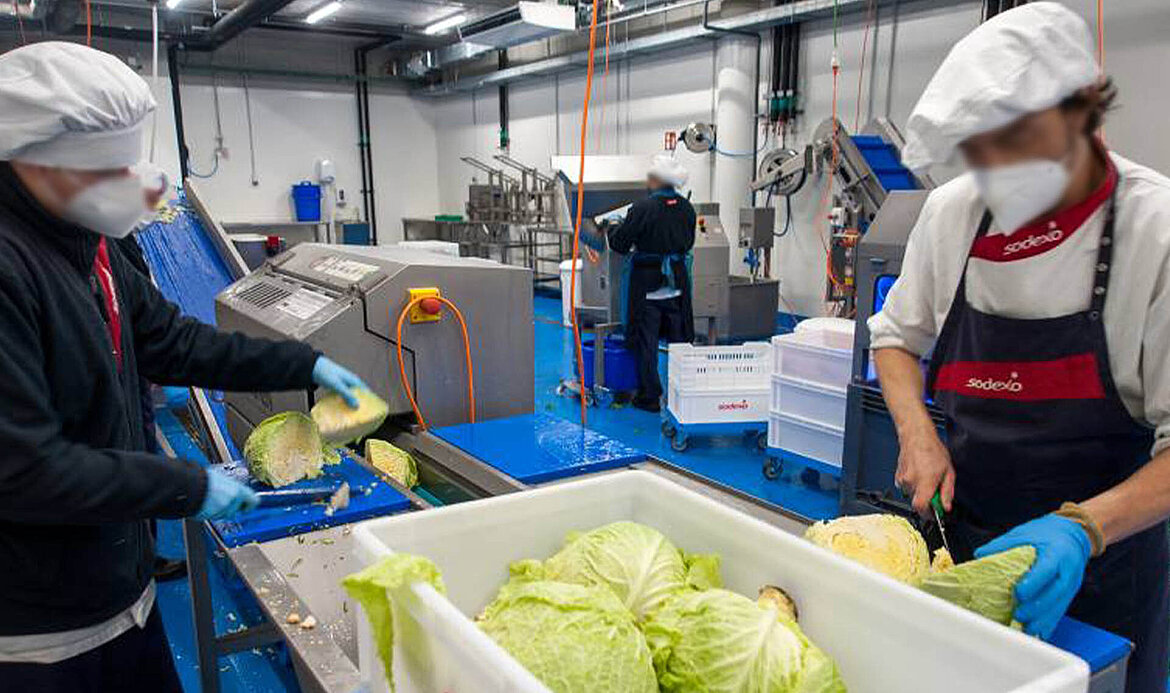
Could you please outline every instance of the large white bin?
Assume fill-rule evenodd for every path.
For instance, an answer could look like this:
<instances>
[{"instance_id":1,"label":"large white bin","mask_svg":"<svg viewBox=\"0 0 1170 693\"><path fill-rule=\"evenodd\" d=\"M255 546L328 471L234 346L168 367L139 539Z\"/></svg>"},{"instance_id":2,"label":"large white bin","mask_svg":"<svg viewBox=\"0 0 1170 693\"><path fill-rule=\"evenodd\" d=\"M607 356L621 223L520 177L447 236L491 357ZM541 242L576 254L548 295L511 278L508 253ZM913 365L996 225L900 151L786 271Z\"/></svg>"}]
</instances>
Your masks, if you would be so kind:
<instances>
[{"instance_id":1,"label":"large white bin","mask_svg":"<svg viewBox=\"0 0 1170 693\"><path fill-rule=\"evenodd\" d=\"M589 529L618 520L634 520L656 527L686 551L720 553L726 587L752 597L763 583L785 588L798 604L801 625L809 637L833 656L851 693L1070 693L1087 691L1089 671L1084 661L1042 642L972 614L814 546L797 537L647 471L628 470L489 499L363 522L354 529L359 568L397 550L429 556L442 570L450 602L428 587L415 585L409 609L416 621L407 627L420 633L425 645L409 665L398 640L395 653L398 690L458 693L530 692L544 689L469 621L493 598L514 559L548 557L561 547L566 532ZM361 673L371 681L371 691L386 691L380 662L375 658L364 614L359 614L359 652Z\"/></svg>"}]
</instances>

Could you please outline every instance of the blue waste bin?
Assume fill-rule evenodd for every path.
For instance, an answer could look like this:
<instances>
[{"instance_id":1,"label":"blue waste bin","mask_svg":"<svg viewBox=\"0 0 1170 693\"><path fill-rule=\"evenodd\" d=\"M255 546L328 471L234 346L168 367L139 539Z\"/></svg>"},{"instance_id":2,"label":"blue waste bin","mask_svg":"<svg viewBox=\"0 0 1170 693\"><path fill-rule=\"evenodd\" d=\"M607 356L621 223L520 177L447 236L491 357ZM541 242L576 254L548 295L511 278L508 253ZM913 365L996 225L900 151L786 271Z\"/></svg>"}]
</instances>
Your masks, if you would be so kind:
<instances>
[{"instance_id":1,"label":"blue waste bin","mask_svg":"<svg viewBox=\"0 0 1170 693\"><path fill-rule=\"evenodd\" d=\"M296 220L300 222L313 222L321 220L321 186L307 181L303 181L292 186L292 191Z\"/></svg>"}]
</instances>

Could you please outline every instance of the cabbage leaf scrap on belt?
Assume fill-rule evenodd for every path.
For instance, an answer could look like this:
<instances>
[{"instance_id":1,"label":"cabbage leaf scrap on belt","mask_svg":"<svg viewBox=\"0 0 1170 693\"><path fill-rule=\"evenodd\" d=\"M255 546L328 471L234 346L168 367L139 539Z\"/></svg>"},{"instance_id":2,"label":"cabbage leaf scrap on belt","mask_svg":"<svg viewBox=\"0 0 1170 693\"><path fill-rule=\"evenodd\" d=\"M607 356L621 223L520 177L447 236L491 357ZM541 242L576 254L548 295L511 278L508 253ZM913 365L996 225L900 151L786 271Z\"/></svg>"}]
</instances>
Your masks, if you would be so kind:
<instances>
[{"instance_id":1,"label":"cabbage leaf scrap on belt","mask_svg":"<svg viewBox=\"0 0 1170 693\"><path fill-rule=\"evenodd\" d=\"M1016 605L1015 586L1031 567L1036 557L1036 549L1031 546L1020 546L1007 551L959 564L949 569L927 576L920 586L925 591L1004 625L1012 625Z\"/></svg>"}]
</instances>

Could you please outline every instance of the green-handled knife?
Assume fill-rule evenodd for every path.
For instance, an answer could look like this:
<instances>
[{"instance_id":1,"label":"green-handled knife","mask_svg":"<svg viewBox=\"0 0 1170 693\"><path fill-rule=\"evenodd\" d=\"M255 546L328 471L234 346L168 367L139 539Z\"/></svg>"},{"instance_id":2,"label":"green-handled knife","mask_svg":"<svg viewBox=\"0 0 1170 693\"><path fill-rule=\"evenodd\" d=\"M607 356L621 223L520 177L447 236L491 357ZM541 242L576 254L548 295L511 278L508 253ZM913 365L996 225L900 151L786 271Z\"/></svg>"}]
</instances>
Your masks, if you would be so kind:
<instances>
[{"instance_id":1,"label":"green-handled knife","mask_svg":"<svg viewBox=\"0 0 1170 693\"><path fill-rule=\"evenodd\" d=\"M943 545L947 552L952 555L947 538L945 524L943 519L945 512L941 499L941 495L940 491L936 491L930 502L939 531L942 538Z\"/></svg>"}]
</instances>

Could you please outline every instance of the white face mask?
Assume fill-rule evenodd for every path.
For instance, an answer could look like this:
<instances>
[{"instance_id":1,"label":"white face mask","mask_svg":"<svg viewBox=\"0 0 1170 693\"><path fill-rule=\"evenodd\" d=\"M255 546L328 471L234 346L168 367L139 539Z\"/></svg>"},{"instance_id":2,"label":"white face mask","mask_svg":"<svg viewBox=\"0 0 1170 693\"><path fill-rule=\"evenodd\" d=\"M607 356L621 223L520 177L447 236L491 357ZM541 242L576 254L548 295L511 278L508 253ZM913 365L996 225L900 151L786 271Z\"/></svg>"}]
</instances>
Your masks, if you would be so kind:
<instances>
[{"instance_id":1,"label":"white face mask","mask_svg":"<svg viewBox=\"0 0 1170 693\"><path fill-rule=\"evenodd\" d=\"M142 182L138 174L107 179L85 187L66 204L63 218L107 237L119 239L129 235L147 213Z\"/></svg>"},{"instance_id":2,"label":"white face mask","mask_svg":"<svg viewBox=\"0 0 1170 693\"><path fill-rule=\"evenodd\" d=\"M1058 161L1043 159L1030 160L1015 164L974 170L975 180L981 197L989 209L997 225L1006 233L1011 233L1054 208L1058 203L1069 185L1070 177L1067 162L1072 153Z\"/></svg>"}]
</instances>

